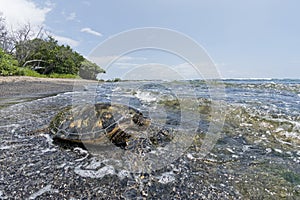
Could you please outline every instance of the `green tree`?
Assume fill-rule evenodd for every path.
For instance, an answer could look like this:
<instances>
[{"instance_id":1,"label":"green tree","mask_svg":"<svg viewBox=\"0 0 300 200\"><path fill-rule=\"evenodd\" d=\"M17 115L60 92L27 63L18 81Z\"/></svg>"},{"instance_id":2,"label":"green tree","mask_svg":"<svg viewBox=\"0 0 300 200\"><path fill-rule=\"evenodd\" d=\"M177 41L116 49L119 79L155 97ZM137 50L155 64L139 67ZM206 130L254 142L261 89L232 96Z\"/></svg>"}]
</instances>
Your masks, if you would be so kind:
<instances>
[{"instance_id":1,"label":"green tree","mask_svg":"<svg viewBox=\"0 0 300 200\"><path fill-rule=\"evenodd\" d=\"M10 55L4 52L4 51L1 47L0 50L0 75L3 76L19 75L23 75L23 71L19 69L17 60L15 59Z\"/></svg>"},{"instance_id":2,"label":"green tree","mask_svg":"<svg viewBox=\"0 0 300 200\"><path fill-rule=\"evenodd\" d=\"M16 56L21 66L26 67L30 66L32 69L37 71L42 74L50 74L54 73L63 74L78 74L81 63L85 58L78 53L72 50L71 46L59 45L58 42L52 37L48 37L47 39L43 39L37 38L32 40L28 40L20 43L16 45Z\"/></svg>"},{"instance_id":3,"label":"green tree","mask_svg":"<svg viewBox=\"0 0 300 200\"><path fill-rule=\"evenodd\" d=\"M79 72L79 76L84 79L97 80L97 75L100 73L105 73L105 70L104 70L97 65L97 64L90 61L86 59L82 62L81 61L81 66Z\"/></svg>"}]
</instances>

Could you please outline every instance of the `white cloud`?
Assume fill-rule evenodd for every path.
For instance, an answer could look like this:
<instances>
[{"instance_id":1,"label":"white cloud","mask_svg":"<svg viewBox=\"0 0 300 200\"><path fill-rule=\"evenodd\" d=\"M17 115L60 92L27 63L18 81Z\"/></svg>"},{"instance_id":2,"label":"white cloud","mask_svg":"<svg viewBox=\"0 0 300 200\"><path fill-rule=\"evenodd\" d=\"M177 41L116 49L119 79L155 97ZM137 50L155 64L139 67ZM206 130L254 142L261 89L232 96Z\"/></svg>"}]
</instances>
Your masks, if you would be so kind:
<instances>
[{"instance_id":1,"label":"white cloud","mask_svg":"<svg viewBox=\"0 0 300 200\"><path fill-rule=\"evenodd\" d=\"M54 8L55 4L51 1L53 0L46 0L45 3L46 8L47 7Z\"/></svg>"},{"instance_id":2,"label":"white cloud","mask_svg":"<svg viewBox=\"0 0 300 200\"><path fill-rule=\"evenodd\" d=\"M72 47L75 47L79 45L79 41L74 40L70 38L56 35L53 35L53 36L59 43L68 45Z\"/></svg>"},{"instance_id":3,"label":"white cloud","mask_svg":"<svg viewBox=\"0 0 300 200\"><path fill-rule=\"evenodd\" d=\"M91 34L97 36L101 37L103 35L99 32L95 31L90 28L86 27L88 28L83 28L79 31Z\"/></svg>"},{"instance_id":4,"label":"white cloud","mask_svg":"<svg viewBox=\"0 0 300 200\"><path fill-rule=\"evenodd\" d=\"M67 13L64 9L61 13L66 21L75 21L76 18L77 16L76 12L73 12ZM80 22L80 20L76 20L78 22Z\"/></svg>"},{"instance_id":5,"label":"white cloud","mask_svg":"<svg viewBox=\"0 0 300 200\"><path fill-rule=\"evenodd\" d=\"M66 18L67 21L71 21L75 19L76 17L76 13L74 12L73 12L69 13L69 14Z\"/></svg>"},{"instance_id":6,"label":"white cloud","mask_svg":"<svg viewBox=\"0 0 300 200\"><path fill-rule=\"evenodd\" d=\"M30 0L0 0L0 12L2 13L6 20L7 26L13 28L11 29L16 29L20 28L26 24L30 23L32 27L36 27L43 26L44 23L46 18L47 13L51 11L53 7L53 4L49 4L47 1L44 7L40 7L32 1Z\"/></svg>"},{"instance_id":7,"label":"white cloud","mask_svg":"<svg viewBox=\"0 0 300 200\"><path fill-rule=\"evenodd\" d=\"M91 2L87 1L82 1L83 4L87 6L90 6L91 4Z\"/></svg>"}]
</instances>

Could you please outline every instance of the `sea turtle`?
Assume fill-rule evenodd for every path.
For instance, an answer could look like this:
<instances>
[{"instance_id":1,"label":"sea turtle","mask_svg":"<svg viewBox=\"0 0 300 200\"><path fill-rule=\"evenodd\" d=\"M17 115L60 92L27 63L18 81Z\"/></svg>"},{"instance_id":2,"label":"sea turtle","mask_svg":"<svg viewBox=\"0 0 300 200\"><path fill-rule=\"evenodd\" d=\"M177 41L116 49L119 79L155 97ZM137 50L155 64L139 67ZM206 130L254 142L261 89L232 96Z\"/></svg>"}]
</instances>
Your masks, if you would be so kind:
<instances>
[{"instance_id":1,"label":"sea turtle","mask_svg":"<svg viewBox=\"0 0 300 200\"><path fill-rule=\"evenodd\" d=\"M105 103L93 104L79 105L66 108L57 114L52 120L49 127L50 131L53 135L53 140L58 141L88 145L100 145L109 142L124 149L130 149L138 144L145 143L156 146L155 145L171 141L173 137L171 130L151 123L150 118L146 117L137 109L128 105Z\"/></svg>"}]
</instances>

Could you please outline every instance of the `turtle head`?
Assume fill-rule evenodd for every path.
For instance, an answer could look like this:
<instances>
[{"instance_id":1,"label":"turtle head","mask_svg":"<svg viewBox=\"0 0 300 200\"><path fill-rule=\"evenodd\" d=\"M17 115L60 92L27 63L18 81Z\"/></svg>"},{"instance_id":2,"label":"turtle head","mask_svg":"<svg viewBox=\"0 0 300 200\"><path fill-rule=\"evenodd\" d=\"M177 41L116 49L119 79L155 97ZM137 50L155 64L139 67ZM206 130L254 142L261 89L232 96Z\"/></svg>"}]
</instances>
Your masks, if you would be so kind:
<instances>
[{"instance_id":1,"label":"turtle head","mask_svg":"<svg viewBox=\"0 0 300 200\"><path fill-rule=\"evenodd\" d=\"M140 126L148 126L146 127L150 126L151 122L152 121L148 118L144 117L142 113L135 113L132 117L132 121L136 124Z\"/></svg>"},{"instance_id":2,"label":"turtle head","mask_svg":"<svg viewBox=\"0 0 300 200\"><path fill-rule=\"evenodd\" d=\"M114 127L115 129L116 122L114 118L112 113L110 112L103 112L101 116L100 115L100 120L103 128L106 129L106 128L110 128L109 130L113 129Z\"/></svg>"}]
</instances>

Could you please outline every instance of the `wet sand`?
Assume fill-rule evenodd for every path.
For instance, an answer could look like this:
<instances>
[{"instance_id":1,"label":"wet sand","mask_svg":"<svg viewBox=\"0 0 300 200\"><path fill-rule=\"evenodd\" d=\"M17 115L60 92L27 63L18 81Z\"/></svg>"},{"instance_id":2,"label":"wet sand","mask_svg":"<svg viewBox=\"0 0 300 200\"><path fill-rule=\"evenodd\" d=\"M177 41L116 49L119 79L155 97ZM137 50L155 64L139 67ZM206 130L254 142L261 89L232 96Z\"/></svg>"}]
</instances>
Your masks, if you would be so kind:
<instances>
[{"instance_id":1,"label":"wet sand","mask_svg":"<svg viewBox=\"0 0 300 200\"><path fill-rule=\"evenodd\" d=\"M76 86L80 85L84 85L92 83L97 83L97 81L78 79L70 79L48 78L41 78L20 76L1 77L0 75L0 108L9 105L31 100L42 97L54 95L60 93L72 91L75 84Z\"/></svg>"},{"instance_id":2,"label":"wet sand","mask_svg":"<svg viewBox=\"0 0 300 200\"><path fill-rule=\"evenodd\" d=\"M13 76L11 77L0 77L0 90L1 98L22 97L28 97L41 96L45 95L54 94L70 91L72 91L74 84L81 84L96 83L96 81L79 79L69 79L47 78L23 77L25 76L19 77Z\"/></svg>"}]
</instances>

